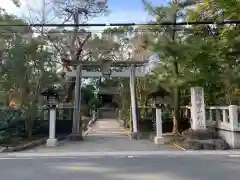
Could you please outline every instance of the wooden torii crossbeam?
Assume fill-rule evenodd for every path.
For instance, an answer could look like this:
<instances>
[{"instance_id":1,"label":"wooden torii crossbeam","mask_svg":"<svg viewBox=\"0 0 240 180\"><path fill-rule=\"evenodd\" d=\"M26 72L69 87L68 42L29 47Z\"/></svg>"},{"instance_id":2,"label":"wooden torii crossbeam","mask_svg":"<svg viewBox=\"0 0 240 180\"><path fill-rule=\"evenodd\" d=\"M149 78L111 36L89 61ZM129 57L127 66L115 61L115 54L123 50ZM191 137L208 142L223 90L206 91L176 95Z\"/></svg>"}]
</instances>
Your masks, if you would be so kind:
<instances>
[{"instance_id":1,"label":"wooden torii crossbeam","mask_svg":"<svg viewBox=\"0 0 240 180\"><path fill-rule=\"evenodd\" d=\"M121 67L127 69L125 68L129 67L129 69L121 71L116 71L110 72L109 76L112 77L130 77L131 75L131 67L133 66L135 70L134 71L134 76L137 77L144 77L146 73L141 70L135 68L143 66L149 62L147 61L113 61L112 63L111 61L109 68L112 67ZM80 65L81 67L81 69L83 69L87 67L97 68L103 66L103 63L98 61L91 61L93 62L85 61L65 61L65 63L69 66L76 66ZM87 78L88 77L102 77L104 73L95 71L91 71L83 70L81 72L81 77ZM71 77L76 77L77 75L77 70L71 70L73 71L66 72L66 76Z\"/></svg>"},{"instance_id":2,"label":"wooden torii crossbeam","mask_svg":"<svg viewBox=\"0 0 240 180\"><path fill-rule=\"evenodd\" d=\"M85 78L89 78L100 77L105 76L101 73L103 72L90 71L82 70L81 75L81 77ZM124 70L126 71L115 72L111 72L110 77L130 77L131 73L131 70ZM77 72L78 71L74 70L70 72L66 72L66 76L71 77L75 77L77 76ZM135 70L135 76L138 77L144 77L145 75L145 73L139 70Z\"/></svg>"},{"instance_id":3,"label":"wooden torii crossbeam","mask_svg":"<svg viewBox=\"0 0 240 180\"><path fill-rule=\"evenodd\" d=\"M144 65L145 64L149 63L149 61L147 60L143 60L139 61L135 60L129 60L127 61L111 61L111 66L114 67L129 67L130 65L134 65L136 67L140 67ZM81 65L83 67L97 67L102 66L103 61L81 61L63 60L61 61L69 66L74 66Z\"/></svg>"}]
</instances>

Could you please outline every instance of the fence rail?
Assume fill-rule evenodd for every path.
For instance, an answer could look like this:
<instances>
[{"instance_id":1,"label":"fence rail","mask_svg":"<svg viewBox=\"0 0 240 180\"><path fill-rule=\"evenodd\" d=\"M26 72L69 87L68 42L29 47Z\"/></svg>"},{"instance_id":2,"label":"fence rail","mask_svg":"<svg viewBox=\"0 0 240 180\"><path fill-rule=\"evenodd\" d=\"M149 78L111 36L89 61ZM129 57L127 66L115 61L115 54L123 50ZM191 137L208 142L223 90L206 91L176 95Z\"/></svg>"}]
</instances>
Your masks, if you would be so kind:
<instances>
[{"instance_id":1,"label":"fence rail","mask_svg":"<svg viewBox=\"0 0 240 180\"><path fill-rule=\"evenodd\" d=\"M206 106L205 110L206 124L207 126L211 126L215 125L218 129L221 129L231 131L240 131L240 106L231 105L229 106ZM191 107L189 106L183 106L180 108L187 110L188 112L188 117L191 118Z\"/></svg>"}]
</instances>

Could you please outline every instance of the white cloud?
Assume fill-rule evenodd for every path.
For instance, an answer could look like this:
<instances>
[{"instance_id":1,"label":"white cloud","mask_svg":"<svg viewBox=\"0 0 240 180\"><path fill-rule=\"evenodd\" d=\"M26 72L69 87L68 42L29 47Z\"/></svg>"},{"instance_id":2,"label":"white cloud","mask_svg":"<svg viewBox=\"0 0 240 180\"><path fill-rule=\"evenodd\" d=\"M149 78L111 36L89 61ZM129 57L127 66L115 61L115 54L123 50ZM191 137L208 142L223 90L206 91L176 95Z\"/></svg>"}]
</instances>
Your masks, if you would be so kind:
<instances>
[{"instance_id":1,"label":"white cloud","mask_svg":"<svg viewBox=\"0 0 240 180\"><path fill-rule=\"evenodd\" d=\"M12 14L15 14L16 15L20 13L19 11L20 9L15 6L12 2L11 0L2 0L1 4L0 2L0 7L4 9L8 12Z\"/></svg>"},{"instance_id":2,"label":"white cloud","mask_svg":"<svg viewBox=\"0 0 240 180\"><path fill-rule=\"evenodd\" d=\"M21 6L22 7L16 7L12 2L12 0L1 0L4 1L0 3L0 7L4 9L9 13L13 14L19 17L20 18L27 19L25 20L30 20L30 18L34 18L40 15L41 13L42 6L43 4L43 0L24 0L20 0ZM47 5L46 7L48 8ZM34 3L32 2L34 1ZM31 23L33 23L32 21Z\"/></svg>"}]
</instances>

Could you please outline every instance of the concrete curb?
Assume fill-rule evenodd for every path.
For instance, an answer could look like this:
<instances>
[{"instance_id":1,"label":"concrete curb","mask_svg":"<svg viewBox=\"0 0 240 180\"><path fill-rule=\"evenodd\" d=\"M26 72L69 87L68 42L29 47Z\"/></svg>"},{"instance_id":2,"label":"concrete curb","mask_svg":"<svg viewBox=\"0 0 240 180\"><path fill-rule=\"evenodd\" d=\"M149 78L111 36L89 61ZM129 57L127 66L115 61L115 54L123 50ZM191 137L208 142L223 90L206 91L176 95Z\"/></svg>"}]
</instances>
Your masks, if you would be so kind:
<instances>
[{"instance_id":1,"label":"concrete curb","mask_svg":"<svg viewBox=\"0 0 240 180\"><path fill-rule=\"evenodd\" d=\"M88 130L87 128L87 130L83 132L83 136L87 136L92 129L90 126Z\"/></svg>"},{"instance_id":2,"label":"concrete curb","mask_svg":"<svg viewBox=\"0 0 240 180\"><path fill-rule=\"evenodd\" d=\"M11 152L17 152L33 148L40 146L46 143L46 142L48 138L41 138L43 139L34 140L30 142L25 143L12 147L3 147L0 149L0 153ZM57 138L59 142L60 141L63 140L67 138L67 136L61 136Z\"/></svg>"},{"instance_id":3,"label":"concrete curb","mask_svg":"<svg viewBox=\"0 0 240 180\"><path fill-rule=\"evenodd\" d=\"M12 147L2 147L1 152L15 152L24 150L36 147L41 145L45 143L46 143L47 138L41 138L43 139L36 140L29 142L25 143Z\"/></svg>"},{"instance_id":4,"label":"concrete curb","mask_svg":"<svg viewBox=\"0 0 240 180\"><path fill-rule=\"evenodd\" d=\"M89 131L90 133L93 128L92 127L96 122L98 119L97 118L93 120L90 120L87 127L83 133L83 136L87 136L89 133Z\"/></svg>"},{"instance_id":5,"label":"concrete curb","mask_svg":"<svg viewBox=\"0 0 240 180\"><path fill-rule=\"evenodd\" d=\"M127 131L125 131L120 134L126 136L131 136L131 133Z\"/></svg>"},{"instance_id":6,"label":"concrete curb","mask_svg":"<svg viewBox=\"0 0 240 180\"><path fill-rule=\"evenodd\" d=\"M0 153L13 152L17 152L21 151L26 150L40 146L46 143L46 140L49 138L41 138L43 139L34 140L30 142L25 143L12 147L0 147ZM89 127L83 132L83 136L87 136L90 131L92 130L91 126L87 126ZM66 136L62 136L57 138L59 142L60 141L64 140L68 137ZM91 123L92 126L96 121L96 120Z\"/></svg>"},{"instance_id":7,"label":"concrete curb","mask_svg":"<svg viewBox=\"0 0 240 180\"><path fill-rule=\"evenodd\" d=\"M165 156L171 155L184 156L188 155L189 156L221 156L234 157L238 157L240 156L240 152L238 151L220 151L222 150L217 151L213 151L209 150L205 151L191 151L189 150L185 151L179 150L175 150L177 151L122 151L108 152L110 151L104 152L77 152L73 151L69 152L61 152L55 153L57 152L41 153L17 153L19 152L11 153L4 153L0 154L0 159L3 158L13 158L20 157L24 158L29 157L44 157L48 158L53 157L74 157L72 158L81 157L96 157L117 156L156 156L160 155Z\"/></svg>"},{"instance_id":8,"label":"concrete curb","mask_svg":"<svg viewBox=\"0 0 240 180\"><path fill-rule=\"evenodd\" d=\"M184 150L182 151L186 151L186 149L179 145L175 143L172 143L172 145L173 145L179 149Z\"/></svg>"}]
</instances>

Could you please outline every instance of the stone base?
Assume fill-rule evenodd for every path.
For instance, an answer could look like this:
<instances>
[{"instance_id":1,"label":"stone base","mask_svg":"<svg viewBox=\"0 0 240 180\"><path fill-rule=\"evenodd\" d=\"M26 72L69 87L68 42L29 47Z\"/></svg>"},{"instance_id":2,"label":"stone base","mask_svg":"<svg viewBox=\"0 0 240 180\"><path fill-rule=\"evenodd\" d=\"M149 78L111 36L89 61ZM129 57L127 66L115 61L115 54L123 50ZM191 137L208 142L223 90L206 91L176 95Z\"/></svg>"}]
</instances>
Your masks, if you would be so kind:
<instances>
[{"instance_id":1,"label":"stone base","mask_svg":"<svg viewBox=\"0 0 240 180\"><path fill-rule=\"evenodd\" d=\"M219 139L219 137L218 133L214 130L210 129L206 129L196 130L189 129L185 131L182 134L184 138L192 140L192 139L199 140L217 139Z\"/></svg>"},{"instance_id":2,"label":"stone base","mask_svg":"<svg viewBox=\"0 0 240 180\"><path fill-rule=\"evenodd\" d=\"M198 150L204 149L205 150L225 150L229 149L229 145L223 140L219 139L209 139L207 140L185 140L182 145L183 145L185 149Z\"/></svg>"},{"instance_id":3,"label":"stone base","mask_svg":"<svg viewBox=\"0 0 240 180\"><path fill-rule=\"evenodd\" d=\"M137 132L132 132L130 137L131 141L132 139L137 140L139 140L140 136L139 138L139 133Z\"/></svg>"},{"instance_id":4,"label":"stone base","mask_svg":"<svg viewBox=\"0 0 240 180\"><path fill-rule=\"evenodd\" d=\"M157 135L154 139L154 143L157 144L164 144L165 142L164 141L164 137L157 137Z\"/></svg>"},{"instance_id":5,"label":"stone base","mask_svg":"<svg viewBox=\"0 0 240 180\"><path fill-rule=\"evenodd\" d=\"M222 140L215 128L209 128L207 129L203 129L195 130L189 129L183 132L182 134L185 139L185 141L183 141L181 145L186 149L197 150L202 150L200 149L209 150L224 150L229 149L229 146L226 141Z\"/></svg>"},{"instance_id":6,"label":"stone base","mask_svg":"<svg viewBox=\"0 0 240 180\"><path fill-rule=\"evenodd\" d=\"M47 139L46 143L46 147L56 147L57 145L57 139Z\"/></svg>"},{"instance_id":7,"label":"stone base","mask_svg":"<svg viewBox=\"0 0 240 180\"><path fill-rule=\"evenodd\" d=\"M73 133L69 135L68 138L69 141L83 141L84 139L82 133Z\"/></svg>"}]
</instances>

